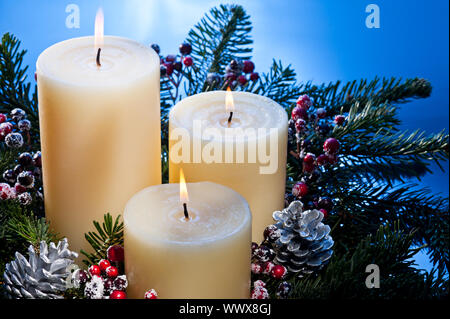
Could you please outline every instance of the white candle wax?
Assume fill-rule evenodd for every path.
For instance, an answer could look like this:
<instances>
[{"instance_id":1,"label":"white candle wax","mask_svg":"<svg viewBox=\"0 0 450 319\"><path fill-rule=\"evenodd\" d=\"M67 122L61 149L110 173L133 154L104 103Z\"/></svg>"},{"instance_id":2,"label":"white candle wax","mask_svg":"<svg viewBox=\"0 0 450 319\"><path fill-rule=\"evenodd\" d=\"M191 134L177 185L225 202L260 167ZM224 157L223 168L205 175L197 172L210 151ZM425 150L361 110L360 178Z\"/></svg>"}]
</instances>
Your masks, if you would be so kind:
<instances>
[{"instance_id":1,"label":"white candle wax","mask_svg":"<svg viewBox=\"0 0 450 319\"><path fill-rule=\"evenodd\" d=\"M284 208L284 199L287 153L287 114L281 106L266 97L244 92L231 92L234 100L234 109L232 119L228 124L230 113L225 109L226 91L215 91L195 95L184 99L178 103L171 109L169 117L169 149L171 153L169 157L169 182L175 182L179 180L179 172L182 168L188 182L209 181L228 186L238 192L248 201L253 217L253 241L260 242L263 238L263 232L266 226L273 223L272 212ZM227 135L227 128L242 129L250 129L257 133L253 138L237 132ZM178 134L180 129L186 130L189 136L187 143L188 147L181 147L183 138ZM211 161L202 156L211 153L217 153L220 148L222 153ZM218 137L205 136L204 132L210 128L217 130ZM218 148L214 151L205 151L213 140L217 143ZM187 151L188 157L188 162L177 157ZM270 159L264 164L265 158L258 153L271 154ZM202 132L197 131L195 122L200 123ZM238 157L242 155L243 160L239 162ZM230 157L230 150L234 150ZM260 148L265 145L265 150ZM259 134L258 129L263 131Z\"/></svg>"},{"instance_id":2,"label":"white candle wax","mask_svg":"<svg viewBox=\"0 0 450 319\"><path fill-rule=\"evenodd\" d=\"M93 36L73 39L55 44L44 51L37 60L37 73L45 203L46 215L54 229L68 238L72 247L76 250L89 248L83 234L93 229L92 220L103 220L103 215L108 212L114 215L121 213L128 199L139 190L161 182L159 79L159 58L153 50L131 40L117 37L105 36L100 57L101 66L97 67Z\"/></svg>"},{"instance_id":3,"label":"white candle wax","mask_svg":"<svg viewBox=\"0 0 450 319\"><path fill-rule=\"evenodd\" d=\"M143 298L146 291L155 288L160 298L249 298L251 251L251 215L247 203L244 198L234 191L224 186L208 182L186 184L190 199L187 205L190 220L185 220L182 203L179 198L179 184L166 184L149 187L139 192L127 203L124 214L125 262L126 272L129 283L127 293L130 298Z\"/></svg>"}]
</instances>

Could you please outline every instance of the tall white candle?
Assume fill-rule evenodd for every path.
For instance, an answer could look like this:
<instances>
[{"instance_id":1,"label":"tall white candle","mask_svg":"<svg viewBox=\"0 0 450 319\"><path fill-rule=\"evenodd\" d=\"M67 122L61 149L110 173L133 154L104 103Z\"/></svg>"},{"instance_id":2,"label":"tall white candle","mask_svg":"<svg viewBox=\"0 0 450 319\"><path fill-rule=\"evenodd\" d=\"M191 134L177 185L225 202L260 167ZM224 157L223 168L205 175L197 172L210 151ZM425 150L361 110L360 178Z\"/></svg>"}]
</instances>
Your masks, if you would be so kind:
<instances>
[{"instance_id":1,"label":"tall white candle","mask_svg":"<svg viewBox=\"0 0 450 319\"><path fill-rule=\"evenodd\" d=\"M171 109L169 117L169 182L178 182L180 167L184 171L188 182L210 181L228 186L238 192L248 201L253 217L253 241L262 241L264 228L273 222L272 213L283 208L286 172L287 148L287 114L282 107L270 99L254 94L242 92L233 92L234 108L225 105L226 91L215 91L195 95L182 100ZM256 133L255 135L247 134L245 130ZM229 123L230 111L234 111Z\"/></svg>"},{"instance_id":2,"label":"tall white candle","mask_svg":"<svg viewBox=\"0 0 450 319\"><path fill-rule=\"evenodd\" d=\"M96 54L94 37L75 38L55 44L44 51L37 60L37 73L45 203L46 215L56 231L69 238L71 246L77 250L88 247L83 234L93 228L92 220L101 220L107 211L114 215L122 213L127 200L135 193L147 186L161 183L159 79L159 58L153 50L131 40L107 35L101 44L100 67L96 62Z\"/></svg>"},{"instance_id":3,"label":"tall white candle","mask_svg":"<svg viewBox=\"0 0 450 319\"><path fill-rule=\"evenodd\" d=\"M126 292L130 298L143 298L146 291L155 288L160 298L249 298L251 251L251 216L248 205L244 198L234 191L224 186L208 182L201 183L187 183L189 198L187 205L189 219L185 218L183 206L179 198L179 184L166 184L149 187L139 192L127 203L124 214L124 227L125 263L127 277L130 282Z\"/></svg>"}]
</instances>

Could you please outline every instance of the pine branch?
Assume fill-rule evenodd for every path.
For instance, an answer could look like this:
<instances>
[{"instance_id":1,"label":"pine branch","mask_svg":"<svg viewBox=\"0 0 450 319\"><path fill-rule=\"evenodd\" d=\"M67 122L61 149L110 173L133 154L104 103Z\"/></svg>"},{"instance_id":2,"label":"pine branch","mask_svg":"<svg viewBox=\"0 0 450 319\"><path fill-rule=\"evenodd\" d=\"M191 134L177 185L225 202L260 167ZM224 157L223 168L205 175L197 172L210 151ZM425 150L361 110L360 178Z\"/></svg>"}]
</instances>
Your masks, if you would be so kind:
<instances>
[{"instance_id":1,"label":"pine branch","mask_svg":"<svg viewBox=\"0 0 450 319\"><path fill-rule=\"evenodd\" d=\"M315 103L321 107L326 107L328 115L334 115L342 112L346 113L350 110L351 106L358 102L362 107L371 100L373 105L399 103L405 103L413 99L424 98L430 96L432 88L430 83L426 80L418 78L402 80L401 78L385 78L381 79L377 77L370 81L366 79L348 82L342 86L340 81L326 85L317 86L310 83L304 87L301 94L307 94L314 99Z\"/></svg>"},{"instance_id":2,"label":"pine branch","mask_svg":"<svg viewBox=\"0 0 450 319\"><path fill-rule=\"evenodd\" d=\"M444 130L437 134L434 134L427 137L423 131L417 130L411 133L405 131L392 134L381 132L377 132L370 138L364 138L360 136L347 136L343 138L342 154L352 156L368 158L387 157L407 157L428 160L433 160L440 166L439 162L448 160L449 156L449 143L448 145L449 136ZM355 144L355 138L361 138L363 140Z\"/></svg>"},{"instance_id":3,"label":"pine branch","mask_svg":"<svg viewBox=\"0 0 450 319\"><path fill-rule=\"evenodd\" d=\"M0 113L8 113L15 108L21 108L27 113L27 117L32 122L32 127L30 133L32 137L32 141L39 146L39 125L38 106L36 84L34 87L34 92L31 94L31 84L26 82L27 78L26 73L29 66L23 66L23 60L26 50L20 50L20 41L15 37L9 33L5 33L2 38L2 42L0 48Z\"/></svg>"},{"instance_id":4,"label":"pine branch","mask_svg":"<svg viewBox=\"0 0 450 319\"><path fill-rule=\"evenodd\" d=\"M280 61L273 60L272 66L268 73L263 74L257 86L253 91L253 93L269 97L287 109L295 102L299 95L301 88L296 81L296 74L289 64L285 69Z\"/></svg>"},{"instance_id":5,"label":"pine branch","mask_svg":"<svg viewBox=\"0 0 450 319\"><path fill-rule=\"evenodd\" d=\"M62 238L50 228L50 224L43 218L36 217L33 213L22 212L19 214L15 214L8 222L8 226L11 231L12 235L7 236L10 241L17 240L17 237L20 237L27 242L27 245L32 244L37 251L39 249L41 240L48 243L53 242L57 242Z\"/></svg>"},{"instance_id":6,"label":"pine branch","mask_svg":"<svg viewBox=\"0 0 450 319\"><path fill-rule=\"evenodd\" d=\"M239 59L243 60L250 59L250 55L253 50L248 46L253 43L250 34L252 27L248 16L242 6L238 5L221 5L218 7L212 8L189 33L186 41L192 45L192 55L195 61L199 62L188 75L189 82L189 86L187 90L187 95L198 93L206 90L206 77L208 73L213 72L223 74L226 65L233 59Z\"/></svg>"},{"instance_id":7,"label":"pine branch","mask_svg":"<svg viewBox=\"0 0 450 319\"><path fill-rule=\"evenodd\" d=\"M349 160L342 158L341 161L342 165L331 173L325 172L324 179L327 179L329 175L333 175L328 178L333 178L337 180L346 180L361 183L365 183L374 186L385 185L392 186L397 182L406 182L409 180L414 178L420 181L422 177L431 172L429 168L429 163L418 160L412 160L399 158L393 159L378 158L373 160L368 160L356 158Z\"/></svg>"},{"instance_id":8,"label":"pine branch","mask_svg":"<svg viewBox=\"0 0 450 319\"><path fill-rule=\"evenodd\" d=\"M89 232L85 234L85 238L89 243L93 249L93 253L91 253L81 250L81 253L87 257L87 260L82 260L87 266L98 263L101 259L106 258L108 248L113 245L123 245L123 222L120 221L120 215L113 221L112 216L108 213L104 215L104 220L101 226L98 221L92 221L97 232Z\"/></svg>"},{"instance_id":9,"label":"pine branch","mask_svg":"<svg viewBox=\"0 0 450 319\"><path fill-rule=\"evenodd\" d=\"M375 226L386 223L392 224L398 220L403 228L410 231L415 230L414 244L419 245L426 244L434 263L441 267L445 266L448 270L450 265L448 247L449 238L448 229L449 225L448 198L432 195L428 189L418 188L416 184L403 184L392 189L388 186L378 187L362 184L342 184L340 188L336 187L336 192L331 195L337 199L335 209L339 213L328 221L333 225L336 247L342 246L345 250L354 247L355 240L375 231Z\"/></svg>"},{"instance_id":10,"label":"pine branch","mask_svg":"<svg viewBox=\"0 0 450 319\"><path fill-rule=\"evenodd\" d=\"M399 224L395 223L392 229L388 226L381 226L374 235L370 235L363 239L352 253L347 253L333 259L323 272L317 278L311 277L294 281L294 294L296 298L315 299L383 299L393 298L410 299L444 298L447 292L444 287L443 273L439 273L434 281L435 270L428 274L424 274L415 269L412 259L419 249L411 249L414 232L405 233L399 229ZM368 264L376 264L380 270L380 289L368 289L364 283L368 275L365 271Z\"/></svg>"}]
</instances>

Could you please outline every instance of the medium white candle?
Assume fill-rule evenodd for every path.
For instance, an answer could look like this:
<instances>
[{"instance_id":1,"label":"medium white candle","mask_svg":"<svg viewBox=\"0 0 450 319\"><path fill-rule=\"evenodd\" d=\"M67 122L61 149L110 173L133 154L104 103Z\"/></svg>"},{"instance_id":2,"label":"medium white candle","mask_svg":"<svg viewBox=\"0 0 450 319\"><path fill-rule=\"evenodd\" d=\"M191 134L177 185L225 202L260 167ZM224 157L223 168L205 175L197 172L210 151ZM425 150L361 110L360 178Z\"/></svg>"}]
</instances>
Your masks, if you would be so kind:
<instances>
[{"instance_id":1,"label":"medium white candle","mask_svg":"<svg viewBox=\"0 0 450 319\"><path fill-rule=\"evenodd\" d=\"M252 237L254 241L261 241L265 227L273 222L272 213L283 208L286 172L287 150L287 115L285 110L271 99L250 93L234 92L228 96L227 107L225 104L227 95L225 91L215 91L195 95L182 100L171 109L169 116L169 179L171 183L178 181L180 168L184 171L188 182L210 181L230 187L239 193L248 201L253 217L253 232ZM255 136L247 135L245 130L253 131ZM231 110L233 114L229 123ZM211 134L205 134L209 129ZM234 131L229 129L243 129ZM230 97L234 100L232 104Z\"/></svg>"},{"instance_id":2,"label":"medium white candle","mask_svg":"<svg viewBox=\"0 0 450 319\"><path fill-rule=\"evenodd\" d=\"M166 184L149 187L139 192L127 203L124 214L124 235L126 275L129 281L127 293L130 298L143 298L146 291L153 288L161 298L249 298L251 251L251 216L248 205L244 198L234 191L224 186L208 182L188 183L189 201L179 201L180 184ZM189 219L185 218L183 202L187 202Z\"/></svg>"},{"instance_id":3,"label":"medium white candle","mask_svg":"<svg viewBox=\"0 0 450 319\"><path fill-rule=\"evenodd\" d=\"M107 35L101 44L100 67L96 62L95 37L75 38L55 44L44 51L37 60L37 73L45 203L46 215L54 229L69 238L71 246L76 250L89 248L83 234L92 229L92 220L102 220L105 213L109 212L114 215L122 213L127 200L135 193L147 186L161 183L159 79L159 58L153 50L131 40Z\"/></svg>"}]
</instances>

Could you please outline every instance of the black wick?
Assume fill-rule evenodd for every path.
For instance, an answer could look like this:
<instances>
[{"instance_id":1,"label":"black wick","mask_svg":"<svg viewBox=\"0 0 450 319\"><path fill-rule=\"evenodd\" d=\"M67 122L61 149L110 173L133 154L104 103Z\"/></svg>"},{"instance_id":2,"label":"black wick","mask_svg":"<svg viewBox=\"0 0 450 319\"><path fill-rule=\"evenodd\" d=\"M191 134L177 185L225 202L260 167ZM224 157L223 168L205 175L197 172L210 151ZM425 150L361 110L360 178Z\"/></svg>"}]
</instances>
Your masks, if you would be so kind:
<instances>
[{"instance_id":1,"label":"black wick","mask_svg":"<svg viewBox=\"0 0 450 319\"><path fill-rule=\"evenodd\" d=\"M183 203L184 213L185 219L189 219L189 216L187 208L187 204L185 203Z\"/></svg>"},{"instance_id":2,"label":"black wick","mask_svg":"<svg viewBox=\"0 0 450 319\"><path fill-rule=\"evenodd\" d=\"M233 113L231 110L230 115L228 119L228 123L230 123L232 119L233 115Z\"/></svg>"},{"instance_id":3,"label":"black wick","mask_svg":"<svg viewBox=\"0 0 450 319\"><path fill-rule=\"evenodd\" d=\"M101 48L98 48L96 59L96 63L99 68L101 66L100 59Z\"/></svg>"}]
</instances>

